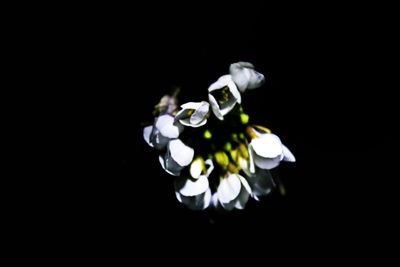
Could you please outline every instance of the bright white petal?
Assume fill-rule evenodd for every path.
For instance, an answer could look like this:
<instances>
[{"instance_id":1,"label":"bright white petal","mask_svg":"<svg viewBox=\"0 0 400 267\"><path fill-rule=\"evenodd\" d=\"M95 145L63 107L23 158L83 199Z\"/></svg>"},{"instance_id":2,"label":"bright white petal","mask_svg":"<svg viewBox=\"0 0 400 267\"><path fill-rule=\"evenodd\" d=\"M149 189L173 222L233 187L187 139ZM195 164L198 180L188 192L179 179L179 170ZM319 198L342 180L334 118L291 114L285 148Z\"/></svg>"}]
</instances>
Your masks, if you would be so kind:
<instances>
[{"instance_id":1,"label":"bright white petal","mask_svg":"<svg viewBox=\"0 0 400 267\"><path fill-rule=\"evenodd\" d=\"M285 161L294 162L296 161L295 157L292 153L286 146L282 144L284 158L282 159Z\"/></svg>"},{"instance_id":2,"label":"bright white petal","mask_svg":"<svg viewBox=\"0 0 400 267\"><path fill-rule=\"evenodd\" d=\"M182 203L182 199L179 192L175 191L175 195L178 201Z\"/></svg>"},{"instance_id":3,"label":"bright white petal","mask_svg":"<svg viewBox=\"0 0 400 267\"><path fill-rule=\"evenodd\" d=\"M181 195L180 196L182 200L182 204L183 202L189 209L194 210L203 210L207 208L210 204L211 200L211 192L209 188L207 191L202 194L194 196L188 197Z\"/></svg>"},{"instance_id":4,"label":"bright white petal","mask_svg":"<svg viewBox=\"0 0 400 267\"><path fill-rule=\"evenodd\" d=\"M243 92L247 89L249 81L249 76L248 72L243 71L243 68L237 63L230 65L230 74L232 75L232 79L235 83L240 91Z\"/></svg>"},{"instance_id":5,"label":"bright white petal","mask_svg":"<svg viewBox=\"0 0 400 267\"><path fill-rule=\"evenodd\" d=\"M228 85L228 83L232 81L232 76L230 75L223 75L215 82L209 86L208 91L209 92L211 92L215 90L218 90Z\"/></svg>"},{"instance_id":6,"label":"bright white petal","mask_svg":"<svg viewBox=\"0 0 400 267\"><path fill-rule=\"evenodd\" d=\"M280 156L278 156L274 158L267 158L261 157L255 154L252 156L254 157L255 165L260 168L263 169L268 169L266 170L272 169L276 167L280 164Z\"/></svg>"},{"instance_id":7,"label":"bright white petal","mask_svg":"<svg viewBox=\"0 0 400 267\"><path fill-rule=\"evenodd\" d=\"M190 118L190 122L193 124L198 124L202 122L205 118L209 111L209 103L203 101L201 104L195 111Z\"/></svg>"},{"instance_id":8,"label":"bright white petal","mask_svg":"<svg viewBox=\"0 0 400 267\"><path fill-rule=\"evenodd\" d=\"M194 154L194 150L190 147L185 145L180 139L177 139L170 141L168 147L170 154L173 160L181 166L183 167L189 165L193 159Z\"/></svg>"},{"instance_id":9,"label":"bright white petal","mask_svg":"<svg viewBox=\"0 0 400 267\"><path fill-rule=\"evenodd\" d=\"M175 123L180 120L183 119L189 118L190 117L189 112L191 110L187 109L183 109L181 110L175 115L174 119L174 123Z\"/></svg>"},{"instance_id":10,"label":"bright white petal","mask_svg":"<svg viewBox=\"0 0 400 267\"><path fill-rule=\"evenodd\" d=\"M215 115L219 120L223 120L224 119L218 104L216 100L213 95L209 94L208 93L209 101L211 105L212 110Z\"/></svg>"},{"instance_id":11,"label":"bright white petal","mask_svg":"<svg viewBox=\"0 0 400 267\"><path fill-rule=\"evenodd\" d=\"M208 189L205 193L203 201L204 201L203 209L204 209L208 208L211 203L212 193L211 195L211 191L208 187Z\"/></svg>"},{"instance_id":12,"label":"bright white petal","mask_svg":"<svg viewBox=\"0 0 400 267\"><path fill-rule=\"evenodd\" d=\"M251 173L255 173L255 166L254 162L253 153L254 153L252 148L252 144L249 144L248 148L249 158L249 170Z\"/></svg>"},{"instance_id":13,"label":"bright white petal","mask_svg":"<svg viewBox=\"0 0 400 267\"><path fill-rule=\"evenodd\" d=\"M237 175L239 178L242 184L242 188L243 186L245 190L249 193L253 192L252 191L250 186L245 178L240 175Z\"/></svg>"},{"instance_id":14,"label":"bright white petal","mask_svg":"<svg viewBox=\"0 0 400 267\"><path fill-rule=\"evenodd\" d=\"M179 121L182 125L190 127L197 128L202 126L206 124L207 120L208 119L205 119L201 122L197 124L193 124L190 120L190 118L185 118L187 119L179 120Z\"/></svg>"},{"instance_id":15,"label":"bright white petal","mask_svg":"<svg viewBox=\"0 0 400 267\"><path fill-rule=\"evenodd\" d=\"M240 105L241 102L241 95L238 89L237 88L237 87L233 81L232 81L230 82L229 82L228 86L230 90L230 91L236 100Z\"/></svg>"},{"instance_id":16,"label":"bright white petal","mask_svg":"<svg viewBox=\"0 0 400 267\"><path fill-rule=\"evenodd\" d=\"M195 110L199 108L202 104L202 102L190 102L186 103L182 105L181 106L182 109L193 109Z\"/></svg>"},{"instance_id":17,"label":"bright white petal","mask_svg":"<svg viewBox=\"0 0 400 267\"><path fill-rule=\"evenodd\" d=\"M206 173L207 178L208 177L214 169L214 165L212 160L210 159L208 159L205 161L205 165L208 166Z\"/></svg>"},{"instance_id":18,"label":"bright white petal","mask_svg":"<svg viewBox=\"0 0 400 267\"><path fill-rule=\"evenodd\" d=\"M252 140L251 143L253 149L256 153L258 155L262 157L270 158L274 158L282 154L282 144L278 136L277 136L273 134L264 134L259 137Z\"/></svg>"},{"instance_id":19,"label":"bright white petal","mask_svg":"<svg viewBox=\"0 0 400 267\"><path fill-rule=\"evenodd\" d=\"M242 188L240 193L236 201L235 202L235 208L240 209L244 209L246 204L247 203L251 192L250 193L246 190L243 188Z\"/></svg>"},{"instance_id":20,"label":"bright white petal","mask_svg":"<svg viewBox=\"0 0 400 267\"><path fill-rule=\"evenodd\" d=\"M166 114L159 117L158 118L156 123L156 127L160 132L163 136L170 138L178 138L180 133L183 131L183 126L179 124L174 125L174 119L175 118L170 115Z\"/></svg>"},{"instance_id":21,"label":"bright white petal","mask_svg":"<svg viewBox=\"0 0 400 267\"><path fill-rule=\"evenodd\" d=\"M241 187L241 183L240 180L236 174L232 174L226 178L223 178L220 183L217 189L219 200L223 203L228 203L233 200L239 195Z\"/></svg>"},{"instance_id":22,"label":"bright white petal","mask_svg":"<svg viewBox=\"0 0 400 267\"><path fill-rule=\"evenodd\" d=\"M209 185L208 178L204 176L200 176L200 178L196 180L193 180L189 178L177 178L175 181L175 185L181 195L186 196L195 196L203 193L208 189Z\"/></svg>"},{"instance_id":23,"label":"bright white petal","mask_svg":"<svg viewBox=\"0 0 400 267\"><path fill-rule=\"evenodd\" d=\"M148 126L144 128L143 132L143 136L146 142L149 146L153 147L153 146L150 142L150 136L153 130L153 126Z\"/></svg>"}]
</instances>

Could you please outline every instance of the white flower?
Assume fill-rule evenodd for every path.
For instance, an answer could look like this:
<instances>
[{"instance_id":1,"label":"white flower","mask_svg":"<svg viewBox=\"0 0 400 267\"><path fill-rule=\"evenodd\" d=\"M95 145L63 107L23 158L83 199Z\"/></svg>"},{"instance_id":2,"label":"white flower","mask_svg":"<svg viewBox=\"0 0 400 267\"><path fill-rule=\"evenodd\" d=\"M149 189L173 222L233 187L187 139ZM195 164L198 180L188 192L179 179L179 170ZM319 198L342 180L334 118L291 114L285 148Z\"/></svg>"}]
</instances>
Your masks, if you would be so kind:
<instances>
[{"instance_id":1,"label":"white flower","mask_svg":"<svg viewBox=\"0 0 400 267\"><path fill-rule=\"evenodd\" d=\"M218 119L223 120L223 117L232 110L236 103L241 104L241 95L232 79L232 75L225 75L220 77L217 81L210 85L208 89L209 93L209 100L212 109L215 115Z\"/></svg>"},{"instance_id":2,"label":"white flower","mask_svg":"<svg viewBox=\"0 0 400 267\"><path fill-rule=\"evenodd\" d=\"M278 136L271 134L267 133L265 134L260 134L250 142L249 147L251 154L251 161L254 160L255 165L262 169L266 169L268 170L274 168L278 166L282 160L291 162L295 162L295 158L288 148L282 144Z\"/></svg>"},{"instance_id":3,"label":"white flower","mask_svg":"<svg viewBox=\"0 0 400 267\"><path fill-rule=\"evenodd\" d=\"M180 123L186 126L193 127L198 127L202 126L206 124L209 111L209 103L204 101L200 102L189 102L182 105L181 106L182 110L181 110L177 113L175 117L175 121L179 120Z\"/></svg>"},{"instance_id":4,"label":"white flower","mask_svg":"<svg viewBox=\"0 0 400 267\"><path fill-rule=\"evenodd\" d=\"M238 63L231 64L230 67L230 74L232 75L232 79L235 83L242 94L245 90L250 89L254 89L259 87L264 84L265 80L265 79L264 75L254 70L254 68L253 64L246 62L236 62Z\"/></svg>"},{"instance_id":5,"label":"white flower","mask_svg":"<svg viewBox=\"0 0 400 267\"><path fill-rule=\"evenodd\" d=\"M192 162L194 154L194 150L190 147L186 145L179 139L173 139L168 144L166 153L163 158L160 154L159 159L160 163L164 170L168 173L175 176L179 176L182 169L187 166Z\"/></svg>"},{"instance_id":6,"label":"white flower","mask_svg":"<svg viewBox=\"0 0 400 267\"><path fill-rule=\"evenodd\" d=\"M150 146L160 150L164 149L170 140L178 138L180 133L182 132L184 127L178 123L174 123L174 117L168 114L167 114L156 117L154 126L149 126L145 127L143 131L143 135L145 140Z\"/></svg>"},{"instance_id":7,"label":"white flower","mask_svg":"<svg viewBox=\"0 0 400 267\"><path fill-rule=\"evenodd\" d=\"M206 173L201 175L197 178L189 177L177 177L175 180L175 194L178 200L183 203L188 207L193 210L201 210L205 209L210 205L211 199L211 191L209 185L208 176L212 171L214 167L212 161L209 159L204 162L208 167Z\"/></svg>"},{"instance_id":8,"label":"white flower","mask_svg":"<svg viewBox=\"0 0 400 267\"><path fill-rule=\"evenodd\" d=\"M244 209L247 202L251 193L251 189L248 183L245 178L238 174L230 174L228 177L222 178L218 187L216 194L213 198L213 204L216 205L216 198L223 208L227 210L231 210L235 208L240 209Z\"/></svg>"}]
</instances>

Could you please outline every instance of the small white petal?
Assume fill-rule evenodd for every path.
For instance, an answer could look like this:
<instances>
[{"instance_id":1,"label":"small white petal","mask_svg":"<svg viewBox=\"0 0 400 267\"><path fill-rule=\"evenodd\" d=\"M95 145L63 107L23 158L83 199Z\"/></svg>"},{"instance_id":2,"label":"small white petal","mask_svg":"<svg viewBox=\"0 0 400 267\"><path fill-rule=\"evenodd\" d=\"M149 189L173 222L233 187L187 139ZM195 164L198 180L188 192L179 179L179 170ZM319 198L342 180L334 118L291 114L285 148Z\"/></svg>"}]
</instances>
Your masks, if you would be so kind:
<instances>
[{"instance_id":1,"label":"small white petal","mask_svg":"<svg viewBox=\"0 0 400 267\"><path fill-rule=\"evenodd\" d=\"M236 174L232 174L227 177L228 178L223 178L220 182L220 183L217 189L219 200L223 203L228 203L233 200L239 195L241 187L241 183L240 180Z\"/></svg>"},{"instance_id":2,"label":"small white petal","mask_svg":"<svg viewBox=\"0 0 400 267\"><path fill-rule=\"evenodd\" d=\"M184 109L193 109L195 110L199 108L202 104L202 102L188 102L186 103L181 105L181 108Z\"/></svg>"},{"instance_id":3,"label":"small white petal","mask_svg":"<svg viewBox=\"0 0 400 267\"><path fill-rule=\"evenodd\" d=\"M250 194L248 191L242 188L240 193L236 201L235 202L235 208L238 209L244 209L246 204L248 201Z\"/></svg>"},{"instance_id":4,"label":"small white petal","mask_svg":"<svg viewBox=\"0 0 400 267\"><path fill-rule=\"evenodd\" d=\"M182 203L182 199L180 193L176 191L175 190L175 195L178 201Z\"/></svg>"},{"instance_id":5,"label":"small white petal","mask_svg":"<svg viewBox=\"0 0 400 267\"><path fill-rule=\"evenodd\" d=\"M211 159L207 159L205 162L205 165L209 165L208 166L206 173L207 178L208 177L214 169L214 165L212 160Z\"/></svg>"},{"instance_id":6,"label":"small white petal","mask_svg":"<svg viewBox=\"0 0 400 267\"><path fill-rule=\"evenodd\" d=\"M150 142L150 136L153 130L153 126L148 126L144 128L143 132L143 136L146 142L149 146L153 147L153 146Z\"/></svg>"},{"instance_id":7,"label":"small white petal","mask_svg":"<svg viewBox=\"0 0 400 267\"><path fill-rule=\"evenodd\" d=\"M292 153L286 146L282 144L284 158L282 159L285 161L294 162L296 161L295 157Z\"/></svg>"},{"instance_id":8,"label":"small white petal","mask_svg":"<svg viewBox=\"0 0 400 267\"><path fill-rule=\"evenodd\" d=\"M251 173L255 173L255 166L254 162L253 153L254 153L252 148L252 144L250 143L248 147L249 159L249 170Z\"/></svg>"},{"instance_id":9,"label":"small white petal","mask_svg":"<svg viewBox=\"0 0 400 267\"><path fill-rule=\"evenodd\" d=\"M211 92L215 90L218 90L228 85L232 80L232 76L228 74L229 75L224 75L220 77L217 81L210 85L208 89L208 92Z\"/></svg>"},{"instance_id":10,"label":"small white petal","mask_svg":"<svg viewBox=\"0 0 400 267\"><path fill-rule=\"evenodd\" d=\"M163 136L170 138L178 138L180 133L183 131L183 126L179 124L174 125L174 117L168 114L166 114L159 117L158 118L155 126L160 132Z\"/></svg>"},{"instance_id":11,"label":"small white petal","mask_svg":"<svg viewBox=\"0 0 400 267\"><path fill-rule=\"evenodd\" d=\"M237 175L240 180L242 184L242 185L247 192L250 193L252 192L251 188L246 179L240 175Z\"/></svg>"},{"instance_id":12,"label":"small white petal","mask_svg":"<svg viewBox=\"0 0 400 267\"><path fill-rule=\"evenodd\" d=\"M185 145L180 139L176 139L169 142L168 149L173 160L178 164L183 167L189 165L193 159L194 154L194 150L190 147Z\"/></svg>"},{"instance_id":13,"label":"small white petal","mask_svg":"<svg viewBox=\"0 0 400 267\"><path fill-rule=\"evenodd\" d=\"M262 157L270 158L274 158L281 155L282 153L282 144L280 140L276 135L272 134L264 134L259 137L252 140L251 143L253 149L256 153L258 155Z\"/></svg>"},{"instance_id":14,"label":"small white petal","mask_svg":"<svg viewBox=\"0 0 400 267\"><path fill-rule=\"evenodd\" d=\"M168 173L174 176L179 176L180 174L180 170L174 169L176 168L171 168L170 164L168 164L168 159L166 159L162 156L160 154L159 159L159 161L163 169Z\"/></svg>"},{"instance_id":15,"label":"small white petal","mask_svg":"<svg viewBox=\"0 0 400 267\"><path fill-rule=\"evenodd\" d=\"M200 176L197 180L193 180L189 178L177 178L175 181L175 186L177 190L181 195L186 196L195 196L204 193L209 187L209 185L208 178L204 176Z\"/></svg>"},{"instance_id":16,"label":"small white petal","mask_svg":"<svg viewBox=\"0 0 400 267\"><path fill-rule=\"evenodd\" d=\"M209 111L209 103L203 101L200 106L196 109L190 118L190 122L193 124L198 124L202 122L205 118Z\"/></svg>"},{"instance_id":17,"label":"small white petal","mask_svg":"<svg viewBox=\"0 0 400 267\"><path fill-rule=\"evenodd\" d=\"M248 89L255 89L261 86L265 83L265 79L264 75L254 70L249 70L250 74L249 82L247 88Z\"/></svg>"},{"instance_id":18,"label":"small white petal","mask_svg":"<svg viewBox=\"0 0 400 267\"><path fill-rule=\"evenodd\" d=\"M212 110L215 115L219 120L223 120L224 119L218 104L216 100L213 95L209 94L208 93L209 101L211 105Z\"/></svg>"},{"instance_id":19,"label":"small white petal","mask_svg":"<svg viewBox=\"0 0 400 267\"><path fill-rule=\"evenodd\" d=\"M276 167L280 164L281 158L280 160L280 155L274 158L267 158L261 157L256 154L253 154L254 159L255 163L256 166L262 169L268 169L266 170L272 169Z\"/></svg>"},{"instance_id":20,"label":"small white petal","mask_svg":"<svg viewBox=\"0 0 400 267\"><path fill-rule=\"evenodd\" d=\"M182 198L182 203L184 203L189 209L194 210L203 210L207 208L210 204L211 200L211 192L209 188L207 191L202 194L194 196L188 197L181 195L180 196L181 200Z\"/></svg>"},{"instance_id":21,"label":"small white petal","mask_svg":"<svg viewBox=\"0 0 400 267\"><path fill-rule=\"evenodd\" d=\"M189 118L190 117L189 112L190 114L190 109L183 109L181 110L175 115L174 119L174 123L175 123L180 120L183 119Z\"/></svg>"},{"instance_id":22,"label":"small white petal","mask_svg":"<svg viewBox=\"0 0 400 267\"><path fill-rule=\"evenodd\" d=\"M190 120L190 118L185 118L187 119L183 119L179 120L180 123L185 126L196 128L200 127L206 124L207 120L208 119L205 119L201 122L197 124L193 124Z\"/></svg>"}]
</instances>

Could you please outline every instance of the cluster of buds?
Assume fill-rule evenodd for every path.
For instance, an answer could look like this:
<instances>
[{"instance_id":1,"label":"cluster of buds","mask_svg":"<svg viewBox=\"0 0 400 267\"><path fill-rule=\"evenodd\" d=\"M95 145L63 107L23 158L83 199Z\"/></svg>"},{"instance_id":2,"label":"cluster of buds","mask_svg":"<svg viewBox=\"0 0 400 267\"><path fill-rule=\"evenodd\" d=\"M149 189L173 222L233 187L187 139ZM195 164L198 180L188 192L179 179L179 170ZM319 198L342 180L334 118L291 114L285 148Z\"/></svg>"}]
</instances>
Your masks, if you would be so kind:
<instances>
[{"instance_id":1,"label":"cluster of buds","mask_svg":"<svg viewBox=\"0 0 400 267\"><path fill-rule=\"evenodd\" d=\"M249 115L244 112L241 105L242 95L246 90L258 88L264 84L265 80L264 75L256 71L251 63L245 62L239 62L230 65L229 74L222 76L208 87L208 101L190 102L183 104L178 110L177 91L171 95L165 95L155 107L153 114L155 116L153 124L144 128L143 133L144 138L148 145L160 151L159 160L161 166L169 174L175 177L174 185L176 198L192 210L203 210L209 207L221 208L226 210L243 209L250 198L257 200L271 192L276 186L277 182L271 174L270 170L275 168L283 161L295 162L295 157L279 138L266 127L249 123Z\"/></svg>"}]
</instances>

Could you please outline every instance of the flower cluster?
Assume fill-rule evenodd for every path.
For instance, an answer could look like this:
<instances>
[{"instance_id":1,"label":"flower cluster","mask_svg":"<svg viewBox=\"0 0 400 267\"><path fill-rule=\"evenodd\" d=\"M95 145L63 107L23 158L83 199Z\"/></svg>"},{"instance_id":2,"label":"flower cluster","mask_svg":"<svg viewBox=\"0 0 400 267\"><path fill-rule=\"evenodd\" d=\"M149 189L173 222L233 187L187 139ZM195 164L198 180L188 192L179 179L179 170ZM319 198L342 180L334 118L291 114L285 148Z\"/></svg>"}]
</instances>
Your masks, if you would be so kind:
<instances>
[{"instance_id":1,"label":"flower cluster","mask_svg":"<svg viewBox=\"0 0 400 267\"><path fill-rule=\"evenodd\" d=\"M160 151L159 161L163 169L169 174L175 176L174 186L177 200L191 209L196 210L202 210L209 207L222 208L226 210L243 209L250 197L258 200L263 196L269 194L276 185L276 181L272 176L270 170L275 168L283 161L295 162L295 157L279 138L266 127L249 123L249 115L244 112L241 105L242 95L247 90L258 88L264 84L265 80L264 75L256 71L253 65L247 62L239 62L230 65L229 74L221 76L218 80L211 84L208 89L208 101L190 102L184 104L178 109L177 93L170 95L165 95L155 107L154 114L155 118L153 124L144 128L143 133L144 138L148 145Z\"/></svg>"}]
</instances>

